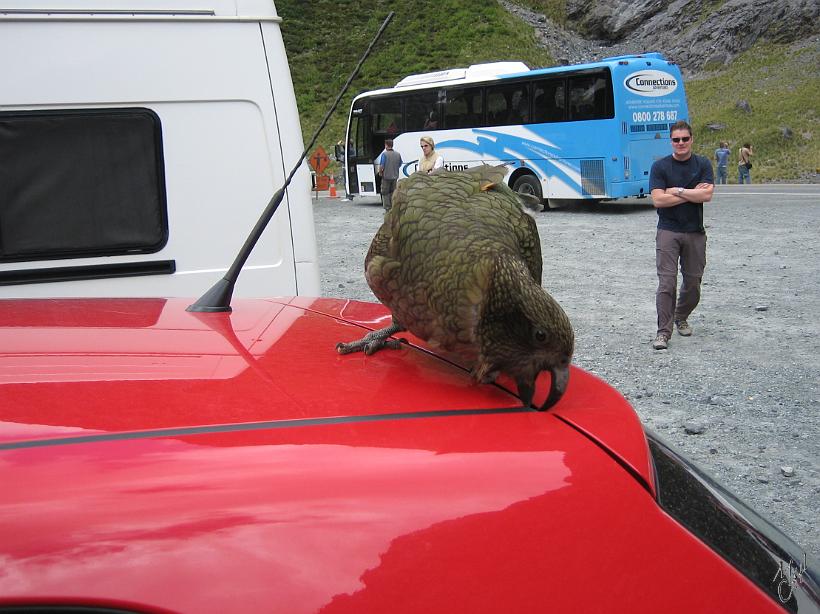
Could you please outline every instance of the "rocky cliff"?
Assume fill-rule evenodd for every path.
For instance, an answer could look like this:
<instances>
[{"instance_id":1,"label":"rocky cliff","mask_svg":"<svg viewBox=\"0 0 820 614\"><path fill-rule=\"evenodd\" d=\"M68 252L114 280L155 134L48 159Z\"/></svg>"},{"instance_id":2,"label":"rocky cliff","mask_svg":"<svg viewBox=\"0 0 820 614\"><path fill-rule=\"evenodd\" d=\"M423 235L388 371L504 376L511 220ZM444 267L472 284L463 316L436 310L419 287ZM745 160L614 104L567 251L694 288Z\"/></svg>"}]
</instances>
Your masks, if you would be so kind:
<instances>
[{"instance_id":1,"label":"rocky cliff","mask_svg":"<svg viewBox=\"0 0 820 614\"><path fill-rule=\"evenodd\" d=\"M504 0L499 0L506 8L524 18L535 26L542 41L558 61L572 63L609 56L653 50L661 51L669 58L679 63L688 74L725 65L759 41L803 44L817 46L820 40L820 0L566 0L568 29L557 26L542 16Z\"/></svg>"}]
</instances>

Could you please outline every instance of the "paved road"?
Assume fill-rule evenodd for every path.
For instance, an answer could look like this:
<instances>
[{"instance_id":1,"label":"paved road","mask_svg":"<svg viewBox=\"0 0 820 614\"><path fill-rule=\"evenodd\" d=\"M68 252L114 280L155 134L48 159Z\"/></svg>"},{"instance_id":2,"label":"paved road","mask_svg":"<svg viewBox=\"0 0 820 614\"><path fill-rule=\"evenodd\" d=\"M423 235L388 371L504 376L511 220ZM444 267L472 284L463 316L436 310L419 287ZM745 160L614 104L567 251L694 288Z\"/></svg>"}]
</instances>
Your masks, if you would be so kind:
<instances>
[{"instance_id":1,"label":"paved road","mask_svg":"<svg viewBox=\"0 0 820 614\"><path fill-rule=\"evenodd\" d=\"M673 337L668 351L653 351L650 344L655 332L654 294L656 283L654 260L655 211L648 200L553 210L536 215L545 263L544 285L566 309L576 331L575 363L611 383L631 401L642 421L740 495L819 559L820 547L817 511L820 507L820 333L820 185L719 185L705 215L709 240L703 299L690 321L696 329L693 338ZM379 202L318 198L314 203L323 295L375 300L364 280L362 263L371 239L383 216ZM704 427L700 435L687 435L686 425ZM794 475L784 475L783 467L791 467Z\"/></svg>"}]
</instances>

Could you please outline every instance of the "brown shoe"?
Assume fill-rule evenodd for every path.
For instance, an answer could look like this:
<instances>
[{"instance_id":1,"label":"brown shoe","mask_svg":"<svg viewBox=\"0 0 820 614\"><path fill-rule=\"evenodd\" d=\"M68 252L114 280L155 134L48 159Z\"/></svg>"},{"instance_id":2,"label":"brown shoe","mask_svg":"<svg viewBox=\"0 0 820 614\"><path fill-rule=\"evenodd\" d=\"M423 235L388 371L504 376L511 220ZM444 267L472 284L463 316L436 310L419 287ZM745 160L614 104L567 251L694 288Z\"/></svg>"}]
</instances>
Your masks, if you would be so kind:
<instances>
[{"instance_id":1,"label":"brown shoe","mask_svg":"<svg viewBox=\"0 0 820 614\"><path fill-rule=\"evenodd\" d=\"M668 349L668 342L669 340L667 336L663 334L658 334L652 344L652 347L656 350Z\"/></svg>"},{"instance_id":2,"label":"brown shoe","mask_svg":"<svg viewBox=\"0 0 820 614\"><path fill-rule=\"evenodd\" d=\"M693 335L693 328L688 324L687 320L683 320L675 321L675 323L679 335L687 337Z\"/></svg>"}]
</instances>

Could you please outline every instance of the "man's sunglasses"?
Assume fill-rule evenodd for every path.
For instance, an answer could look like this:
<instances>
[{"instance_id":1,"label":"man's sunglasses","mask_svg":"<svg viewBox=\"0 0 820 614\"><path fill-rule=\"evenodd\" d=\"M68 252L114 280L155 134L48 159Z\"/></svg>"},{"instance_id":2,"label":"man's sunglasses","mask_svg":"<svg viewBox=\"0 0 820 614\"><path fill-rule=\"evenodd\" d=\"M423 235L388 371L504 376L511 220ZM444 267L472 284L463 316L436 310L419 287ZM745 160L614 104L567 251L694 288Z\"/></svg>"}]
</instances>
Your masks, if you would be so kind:
<instances>
[{"instance_id":1,"label":"man's sunglasses","mask_svg":"<svg viewBox=\"0 0 820 614\"><path fill-rule=\"evenodd\" d=\"M687 137L673 137L671 138L672 142L677 143L681 142L685 143L689 142L691 138L690 136L685 136Z\"/></svg>"}]
</instances>

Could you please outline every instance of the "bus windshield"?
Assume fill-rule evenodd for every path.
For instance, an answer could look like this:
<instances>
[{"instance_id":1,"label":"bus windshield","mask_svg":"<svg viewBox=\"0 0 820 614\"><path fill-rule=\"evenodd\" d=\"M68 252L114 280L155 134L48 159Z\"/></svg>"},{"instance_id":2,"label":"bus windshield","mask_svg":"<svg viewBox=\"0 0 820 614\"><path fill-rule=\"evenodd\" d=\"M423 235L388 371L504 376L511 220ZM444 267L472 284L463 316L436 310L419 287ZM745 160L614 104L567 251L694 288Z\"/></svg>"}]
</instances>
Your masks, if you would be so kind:
<instances>
[{"instance_id":1,"label":"bus windshield","mask_svg":"<svg viewBox=\"0 0 820 614\"><path fill-rule=\"evenodd\" d=\"M648 196L649 169L654 160L669 153L665 135L672 123L689 116L680 69L657 52L604 59L593 63L530 70L522 63L496 63L406 77L395 87L362 93L353 100L348 124L345 172L350 195L377 196L380 182L376 167L386 139L394 139L394 148L403 156L401 179L417 171L421 136L431 136L447 170L461 170L481 164L507 164L509 170L505 181L515 190L547 201L574 200L596 201Z\"/></svg>"}]
</instances>

